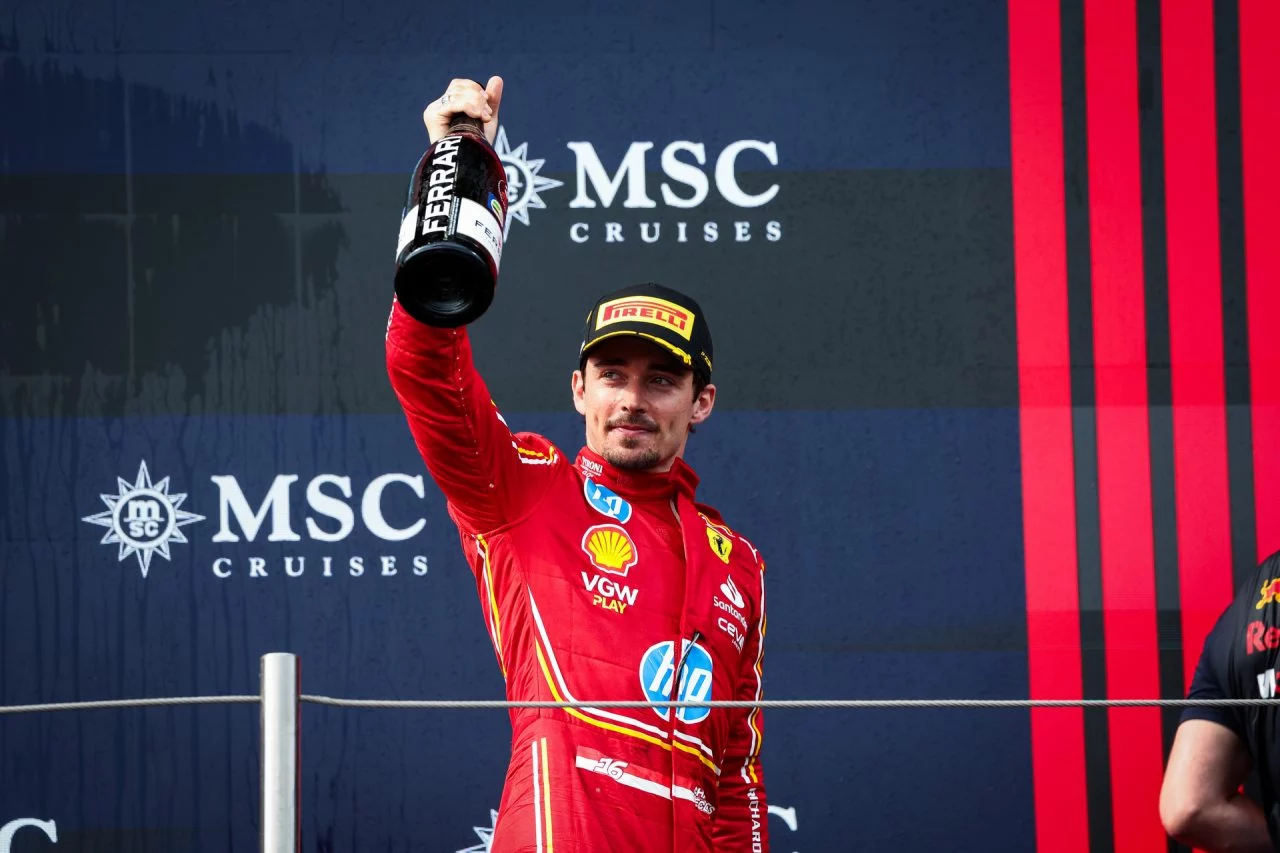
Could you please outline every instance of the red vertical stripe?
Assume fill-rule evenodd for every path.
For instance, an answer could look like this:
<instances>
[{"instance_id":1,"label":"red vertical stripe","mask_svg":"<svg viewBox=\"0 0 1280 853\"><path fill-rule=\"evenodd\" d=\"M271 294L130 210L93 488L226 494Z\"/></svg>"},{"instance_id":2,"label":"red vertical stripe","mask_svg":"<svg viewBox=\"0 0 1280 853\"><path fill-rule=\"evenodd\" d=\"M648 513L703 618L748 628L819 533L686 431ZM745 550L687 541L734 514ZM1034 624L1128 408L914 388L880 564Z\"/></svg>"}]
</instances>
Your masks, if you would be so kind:
<instances>
[{"instance_id":1,"label":"red vertical stripe","mask_svg":"<svg viewBox=\"0 0 1280 853\"><path fill-rule=\"evenodd\" d=\"M1256 524L1259 559L1280 549L1280 341L1280 227L1280 213L1276 208L1280 195L1280 164L1275 149L1280 140L1280 117L1274 106L1275 93L1280 90L1280 60L1274 41L1280 30L1280 6L1273 0L1239 0L1239 24L1245 255L1251 385Z\"/></svg>"},{"instance_id":2,"label":"red vertical stripe","mask_svg":"<svg viewBox=\"0 0 1280 853\"><path fill-rule=\"evenodd\" d=\"M1029 681L1031 699L1079 699L1082 693L1066 257L1060 15L1058 0L1009 0L1011 150L1018 345ZM1076 708L1031 710L1032 763L1038 853L1080 853L1089 849L1082 709Z\"/></svg>"},{"instance_id":3,"label":"red vertical stripe","mask_svg":"<svg viewBox=\"0 0 1280 853\"><path fill-rule=\"evenodd\" d=\"M1205 637L1232 596L1232 561L1225 402L1225 367L1218 212L1217 137L1213 0L1164 0L1161 10L1165 172L1171 377L1179 579L1185 682L1189 685Z\"/></svg>"},{"instance_id":4,"label":"red vertical stripe","mask_svg":"<svg viewBox=\"0 0 1280 853\"><path fill-rule=\"evenodd\" d=\"M1100 540L1108 696L1115 699L1159 696L1148 414L1137 69L1136 0L1085 0L1087 124L1092 269ZM1166 839L1157 812L1163 758L1158 708L1110 708L1109 723L1115 849L1127 853L1166 853Z\"/></svg>"}]
</instances>

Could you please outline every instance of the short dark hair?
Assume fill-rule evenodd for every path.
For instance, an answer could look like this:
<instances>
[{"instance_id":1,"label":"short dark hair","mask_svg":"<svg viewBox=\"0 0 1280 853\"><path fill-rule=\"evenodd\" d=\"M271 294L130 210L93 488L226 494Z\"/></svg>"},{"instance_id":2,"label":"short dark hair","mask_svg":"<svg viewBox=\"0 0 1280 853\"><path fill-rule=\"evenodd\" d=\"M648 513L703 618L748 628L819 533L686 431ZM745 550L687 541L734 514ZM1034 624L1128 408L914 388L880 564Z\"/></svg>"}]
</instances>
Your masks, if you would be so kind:
<instances>
[{"instance_id":1,"label":"short dark hair","mask_svg":"<svg viewBox=\"0 0 1280 853\"><path fill-rule=\"evenodd\" d=\"M693 390L693 398L696 400L709 383L709 378L699 371L692 371L693 375L693 380L692 384Z\"/></svg>"}]
</instances>

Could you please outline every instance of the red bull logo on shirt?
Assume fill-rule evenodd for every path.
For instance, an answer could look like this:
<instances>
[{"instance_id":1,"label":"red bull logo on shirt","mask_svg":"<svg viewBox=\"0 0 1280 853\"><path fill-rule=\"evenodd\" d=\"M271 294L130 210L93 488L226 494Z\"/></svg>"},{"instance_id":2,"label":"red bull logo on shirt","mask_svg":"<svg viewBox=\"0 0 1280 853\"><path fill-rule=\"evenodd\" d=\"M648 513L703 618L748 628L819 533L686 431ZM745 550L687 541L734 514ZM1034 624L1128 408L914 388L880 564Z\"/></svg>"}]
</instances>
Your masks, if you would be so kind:
<instances>
[{"instance_id":1,"label":"red bull logo on shirt","mask_svg":"<svg viewBox=\"0 0 1280 853\"><path fill-rule=\"evenodd\" d=\"M1251 655L1257 652L1280 649L1280 627L1272 626L1266 626L1262 621L1254 621L1248 625L1246 633L1246 654Z\"/></svg>"},{"instance_id":2,"label":"red bull logo on shirt","mask_svg":"<svg viewBox=\"0 0 1280 853\"><path fill-rule=\"evenodd\" d=\"M1260 600L1255 604L1255 609L1260 610L1272 603L1280 602L1280 578L1267 580L1262 586L1260 592Z\"/></svg>"}]
</instances>

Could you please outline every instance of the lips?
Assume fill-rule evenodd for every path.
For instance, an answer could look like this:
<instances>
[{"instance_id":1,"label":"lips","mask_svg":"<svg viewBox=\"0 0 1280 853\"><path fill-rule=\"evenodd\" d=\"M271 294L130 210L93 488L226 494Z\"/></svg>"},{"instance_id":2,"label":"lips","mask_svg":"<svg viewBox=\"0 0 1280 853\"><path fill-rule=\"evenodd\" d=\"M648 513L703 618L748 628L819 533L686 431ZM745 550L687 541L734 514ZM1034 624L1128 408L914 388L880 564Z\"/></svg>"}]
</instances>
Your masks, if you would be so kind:
<instances>
[{"instance_id":1,"label":"lips","mask_svg":"<svg viewBox=\"0 0 1280 853\"><path fill-rule=\"evenodd\" d=\"M610 428L615 431L627 436L639 436L647 433L654 432L654 430L644 427L629 425L621 425Z\"/></svg>"},{"instance_id":2,"label":"lips","mask_svg":"<svg viewBox=\"0 0 1280 853\"><path fill-rule=\"evenodd\" d=\"M657 432L656 425L630 422L624 422L608 426L611 431L618 431L628 435L637 435L649 432Z\"/></svg>"}]
</instances>

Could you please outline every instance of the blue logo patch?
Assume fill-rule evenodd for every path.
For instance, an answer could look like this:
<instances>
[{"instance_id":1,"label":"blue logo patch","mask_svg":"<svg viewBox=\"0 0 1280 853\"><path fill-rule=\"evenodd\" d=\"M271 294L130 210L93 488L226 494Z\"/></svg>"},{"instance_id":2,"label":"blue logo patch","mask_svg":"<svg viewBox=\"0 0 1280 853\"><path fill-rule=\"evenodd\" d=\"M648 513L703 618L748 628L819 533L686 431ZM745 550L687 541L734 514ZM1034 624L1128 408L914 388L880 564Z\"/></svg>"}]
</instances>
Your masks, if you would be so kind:
<instances>
[{"instance_id":1,"label":"blue logo patch","mask_svg":"<svg viewBox=\"0 0 1280 853\"><path fill-rule=\"evenodd\" d=\"M584 494L589 504L600 513L621 523L626 523L632 515L632 507L628 502L606 487L596 483L588 477L584 481Z\"/></svg>"},{"instance_id":2,"label":"blue logo patch","mask_svg":"<svg viewBox=\"0 0 1280 853\"><path fill-rule=\"evenodd\" d=\"M665 641L651 646L642 658L640 669L641 684L648 701L667 701L700 702L711 701L712 685L712 660L710 654L700 645L684 640L681 645L684 658L678 689L674 698L671 691L674 672L676 664L673 641ZM677 719L686 724L700 723L710 715L710 708L687 707L677 709ZM670 707L654 707L654 711L665 720L669 719Z\"/></svg>"}]
</instances>

